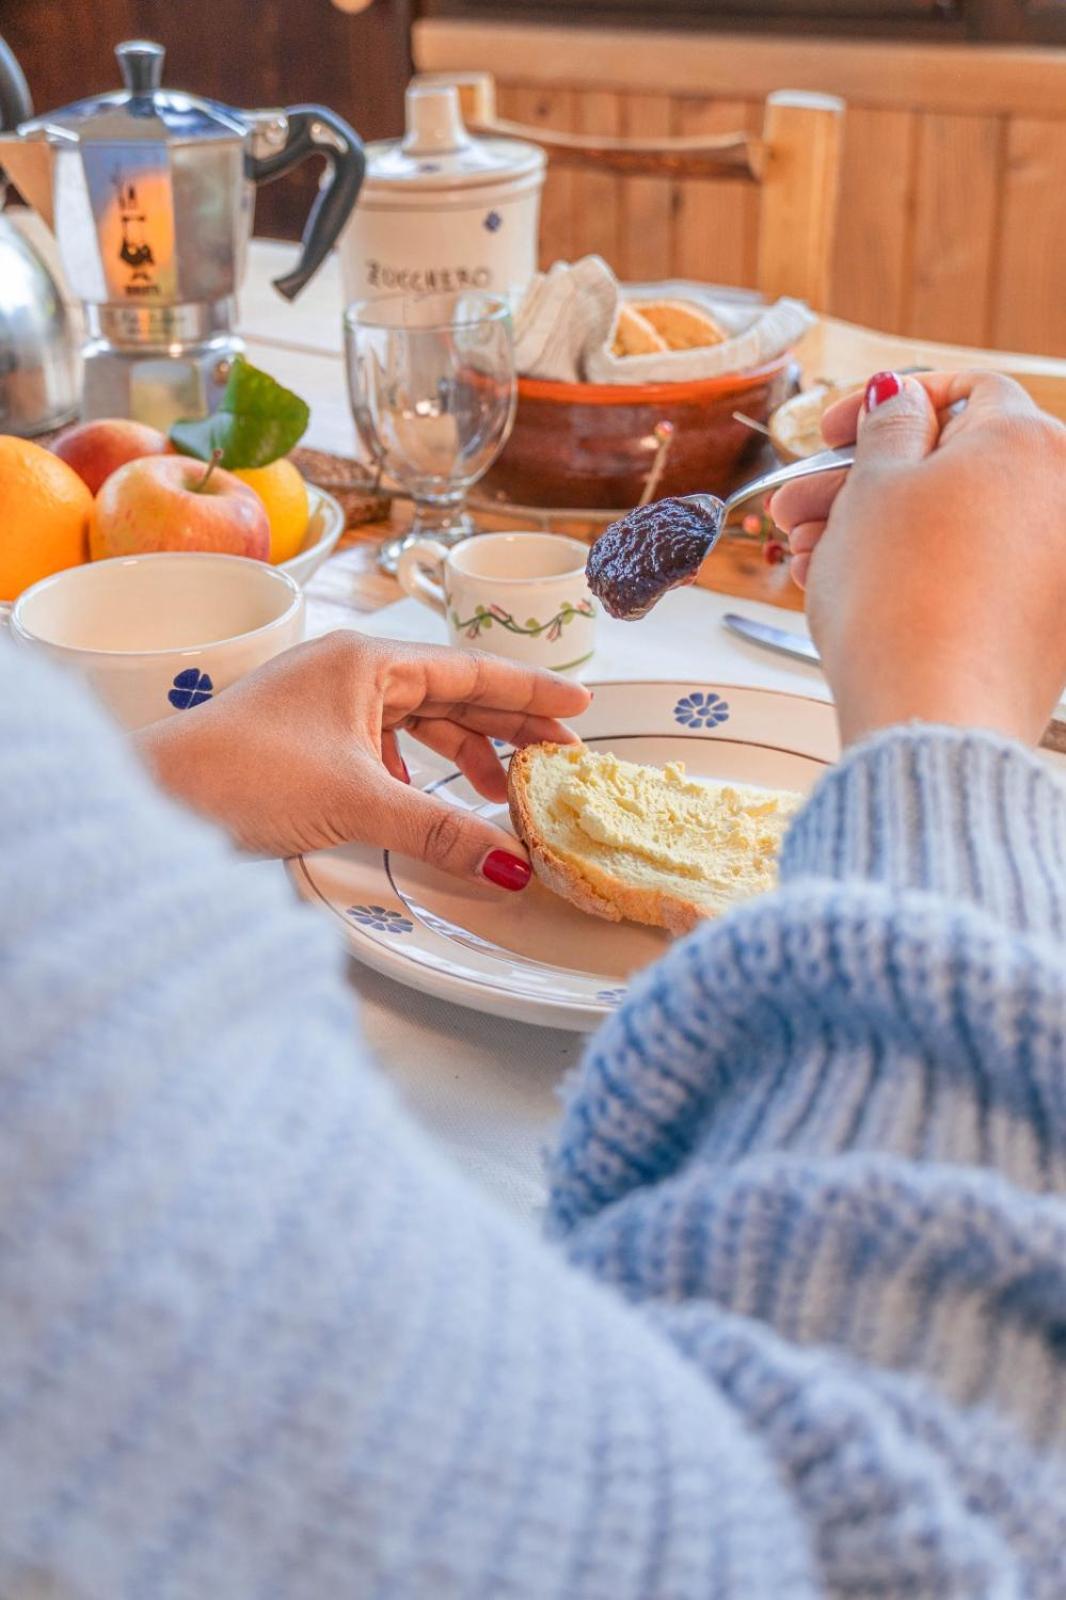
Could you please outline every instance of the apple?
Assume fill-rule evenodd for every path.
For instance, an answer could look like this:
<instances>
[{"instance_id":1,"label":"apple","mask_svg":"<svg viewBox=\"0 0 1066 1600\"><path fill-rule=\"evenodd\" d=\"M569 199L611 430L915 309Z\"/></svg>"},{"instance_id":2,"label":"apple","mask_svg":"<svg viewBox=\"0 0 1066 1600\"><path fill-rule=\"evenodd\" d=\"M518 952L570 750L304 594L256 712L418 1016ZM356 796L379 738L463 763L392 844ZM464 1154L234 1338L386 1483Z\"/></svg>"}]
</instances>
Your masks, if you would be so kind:
<instances>
[{"instance_id":1,"label":"apple","mask_svg":"<svg viewBox=\"0 0 1066 1600\"><path fill-rule=\"evenodd\" d=\"M90 526L90 553L93 560L159 551L203 551L227 553L267 561L270 553L270 523L264 504L254 490L227 471L188 457L169 455L144 457L127 463L107 478L96 496Z\"/></svg>"},{"instance_id":2,"label":"apple","mask_svg":"<svg viewBox=\"0 0 1066 1600\"><path fill-rule=\"evenodd\" d=\"M169 443L163 432L139 422L123 419L98 419L71 426L58 435L51 446L52 450L74 470L94 495L113 472L129 461L148 456L158 456L169 450Z\"/></svg>"}]
</instances>

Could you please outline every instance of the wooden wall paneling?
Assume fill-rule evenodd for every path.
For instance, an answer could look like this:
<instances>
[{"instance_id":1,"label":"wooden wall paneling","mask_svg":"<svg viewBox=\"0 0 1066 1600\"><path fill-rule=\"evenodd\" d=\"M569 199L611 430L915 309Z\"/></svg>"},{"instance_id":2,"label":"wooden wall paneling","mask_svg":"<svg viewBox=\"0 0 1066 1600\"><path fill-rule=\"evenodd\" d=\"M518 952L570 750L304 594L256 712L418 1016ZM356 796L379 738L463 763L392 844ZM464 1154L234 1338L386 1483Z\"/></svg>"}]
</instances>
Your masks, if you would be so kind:
<instances>
[{"instance_id":1,"label":"wooden wall paneling","mask_svg":"<svg viewBox=\"0 0 1066 1600\"><path fill-rule=\"evenodd\" d=\"M1066 305L1061 264L1066 256L1066 50L879 43L650 31L635 37L622 26L581 27L440 20L415 24L415 52L427 69L478 68L521 80L539 94L568 96L575 124L607 131L627 132L627 96L648 97L649 86L672 97L674 134L721 131L737 124L730 106L762 107L766 94L785 85L836 93L847 101L842 182L829 309L841 317L906 335L1066 356ZM749 284L756 282L750 244L738 245L735 211L743 210L742 235L754 240L753 195L733 185L675 184L672 273ZM575 174L569 207L572 249L554 249L550 235L561 232L568 207L550 208L546 255L598 249L622 267L632 232L621 198L623 180ZM653 246L642 236L633 248L642 255ZM17 8L48 0L4 0Z\"/></svg>"},{"instance_id":2,"label":"wooden wall paneling","mask_svg":"<svg viewBox=\"0 0 1066 1600\"><path fill-rule=\"evenodd\" d=\"M776 90L767 97L763 130L766 153L761 183L756 282L759 289L769 300L785 294L806 301L815 312L828 310L831 282L832 252L839 195L840 163L845 105L838 97L793 90Z\"/></svg>"},{"instance_id":3,"label":"wooden wall paneling","mask_svg":"<svg viewBox=\"0 0 1066 1600\"><path fill-rule=\"evenodd\" d=\"M1066 353L1066 122L1015 118L1007 126L1003 197L999 230L999 258L996 264L992 335L994 343L1007 348Z\"/></svg>"},{"instance_id":4,"label":"wooden wall paneling","mask_svg":"<svg viewBox=\"0 0 1066 1600\"><path fill-rule=\"evenodd\" d=\"M575 170L572 181L572 252L574 260L588 253L598 253L616 268L623 255L622 222L622 179L606 175ZM622 135L622 98L615 93L600 91L583 91L577 97L576 114L577 132Z\"/></svg>"},{"instance_id":5,"label":"wooden wall paneling","mask_svg":"<svg viewBox=\"0 0 1066 1600\"><path fill-rule=\"evenodd\" d=\"M991 275L998 218L997 195L1001 172L1004 126L1001 118L927 114L920 119L917 162L913 247L909 266L905 327L915 337L971 344L988 344L991 320Z\"/></svg>"},{"instance_id":6,"label":"wooden wall paneling","mask_svg":"<svg viewBox=\"0 0 1066 1600\"><path fill-rule=\"evenodd\" d=\"M540 233L540 265L544 270L557 260L573 259L574 170L557 164L549 169L542 195ZM575 127L575 94L568 89L544 88L517 83L497 85L498 114L528 126L573 131Z\"/></svg>"},{"instance_id":7,"label":"wooden wall paneling","mask_svg":"<svg viewBox=\"0 0 1066 1600\"><path fill-rule=\"evenodd\" d=\"M910 255L918 118L910 111L887 111L848 106L845 121L840 203L837 216L831 307L835 315L892 332L903 329L906 276Z\"/></svg>"},{"instance_id":8,"label":"wooden wall paneling","mask_svg":"<svg viewBox=\"0 0 1066 1600\"><path fill-rule=\"evenodd\" d=\"M620 256L612 264L620 278L630 281L664 279L671 271L673 211L673 184L656 177L634 177L625 179L622 188L622 238ZM622 133L631 139L667 137L671 131L672 107L668 95L625 95L622 104Z\"/></svg>"},{"instance_id":9,"label":"wooden wall paneling","mask_svg":"<svg viewBox=\"0 0 1066 1600\"><path fill-rule=\"evenodd\" d=\"M707 180L691 180L676 184L674 196L674 241L672 273L677 276L737 286L750 286L754 283L758 218L758 198L756 188L738 183ZM762 102L727 99L715 100L703 97L675 99L672 132L679 137L714 136L738 131L759 132L762 120Z\"/></svg>"},{"instance_id":10,"label":"wooden wall paneling","mask_svg":"<svg viewBox=\"0 0 1066 1600\"><path fill-rule=\"evenodd\" d=\"M26 75L36 113L51 111L77 98L118 87L121 82L113 52L115 44L137 33L140 13L145 9L133 0L107 0L107 5L71 4L69 0L4 0L0 7L0 30Z\"/></svg>"},{"instance_id":11,"label":"wooden wall paneling","mask_svg":"<svg viewBox=\"0 0 1066 1600\"><path fill-rule=\"evenodd\" d=\"M424 18L413 25L414 52L421 71L442 71L478 68L512 79L519 61L524 81L645 92L649 84L676 94L761 98L781 87L835 94L857 105L993 115L1026 107L1030 116L1056 118L1062 115L1066 52L1060 49L907 43L670 30L631 30L605 21L598 27Z\"/></svg>"}]
</instances>

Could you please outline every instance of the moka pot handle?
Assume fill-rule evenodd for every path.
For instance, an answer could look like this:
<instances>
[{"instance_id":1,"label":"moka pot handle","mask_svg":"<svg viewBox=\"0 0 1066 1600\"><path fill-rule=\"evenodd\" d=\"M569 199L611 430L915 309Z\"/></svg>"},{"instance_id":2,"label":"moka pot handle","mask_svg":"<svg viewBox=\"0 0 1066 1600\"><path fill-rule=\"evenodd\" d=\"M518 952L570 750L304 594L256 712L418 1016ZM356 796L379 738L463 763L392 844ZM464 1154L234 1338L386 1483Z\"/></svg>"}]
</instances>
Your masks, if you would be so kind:
<instances>
[{"instance_id":1,"label":"moka pot handle","mask_svg":"<svg viewBox=\"0 0 1066 1600\"><path fill-rule=\"evenodd\" d=\"M283 113L287 123L287 141L280 150L260 157L247 156L247 174L257 185L274 181L313 155L324 155L331 170L329 178L317 195L303 230L301 255L293 270L274 280L274 286L284 298L291 300L304 288L334 246L355 204L365 173L365 156L361 139L345 120L321 105L303 105L287 108Z\"/></svg>"}]
</instances>

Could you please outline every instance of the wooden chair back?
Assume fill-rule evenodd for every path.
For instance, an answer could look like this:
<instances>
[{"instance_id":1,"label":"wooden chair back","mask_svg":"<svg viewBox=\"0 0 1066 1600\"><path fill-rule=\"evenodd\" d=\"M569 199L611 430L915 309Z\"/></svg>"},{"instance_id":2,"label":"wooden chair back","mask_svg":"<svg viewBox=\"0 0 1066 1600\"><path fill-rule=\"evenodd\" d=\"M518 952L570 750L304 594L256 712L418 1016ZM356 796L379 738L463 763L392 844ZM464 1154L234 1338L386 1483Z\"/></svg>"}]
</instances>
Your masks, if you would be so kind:
<instances>
[{"instance_id":1,"label":"wooden chair back","mask_svg":"<svg viewBox=\"0 0 1066 1600\"><path fill-rule=\"evenodd\" d=\"M770 95L766 102L761 135L740 132L716 137L637 140L554 131L506 120L497 116L494 79L488 72L421 74L415 81L456 86L466 122L472 131L523 139L543 147L549 163L625 175L658 176L668 180L715 178L757 185L759 193L759 225L756 288L769 300L787 294L806 301L817 311L827 307L839 184L844 102L832 96L783 89Z\"/></svg>"}]
</instances>

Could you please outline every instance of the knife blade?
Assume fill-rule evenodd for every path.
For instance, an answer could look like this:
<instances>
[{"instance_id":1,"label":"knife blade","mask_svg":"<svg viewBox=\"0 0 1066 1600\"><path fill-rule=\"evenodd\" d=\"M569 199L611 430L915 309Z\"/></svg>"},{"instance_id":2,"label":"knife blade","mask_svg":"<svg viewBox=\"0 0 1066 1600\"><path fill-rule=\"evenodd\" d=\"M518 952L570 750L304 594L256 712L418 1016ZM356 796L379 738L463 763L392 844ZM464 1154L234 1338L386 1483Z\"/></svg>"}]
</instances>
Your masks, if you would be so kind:
<instances>
[{"instance_id":1,"label":"knife blade","mask_svg":"<svg viewBox=\"0 0 1066 1600\"><path fill-rule=\"evenodd\" d=\"M736 613L725 613L722 618L723 624L733 632L755 643L784 655L820 665L820 656L817 648L809 638L789 630L782 629ZM1053 716L1040 741L1040 747L1066 755L1066 716ZM1066 712L1066 706L1061 706L1058 711Z\"/></svg>"},{"instance_id":2,"label":"knife blade","mask_svg":"<svg viewBox=\"0 0 1066 1600\"><path fill-rule=\"evenodd\" d=\"M765 647L789 656L820 664L820 658L817 648L809 638L735 613L725 613L722 619L725 626L735 633Z\"/></svg>"}]
</instances>

